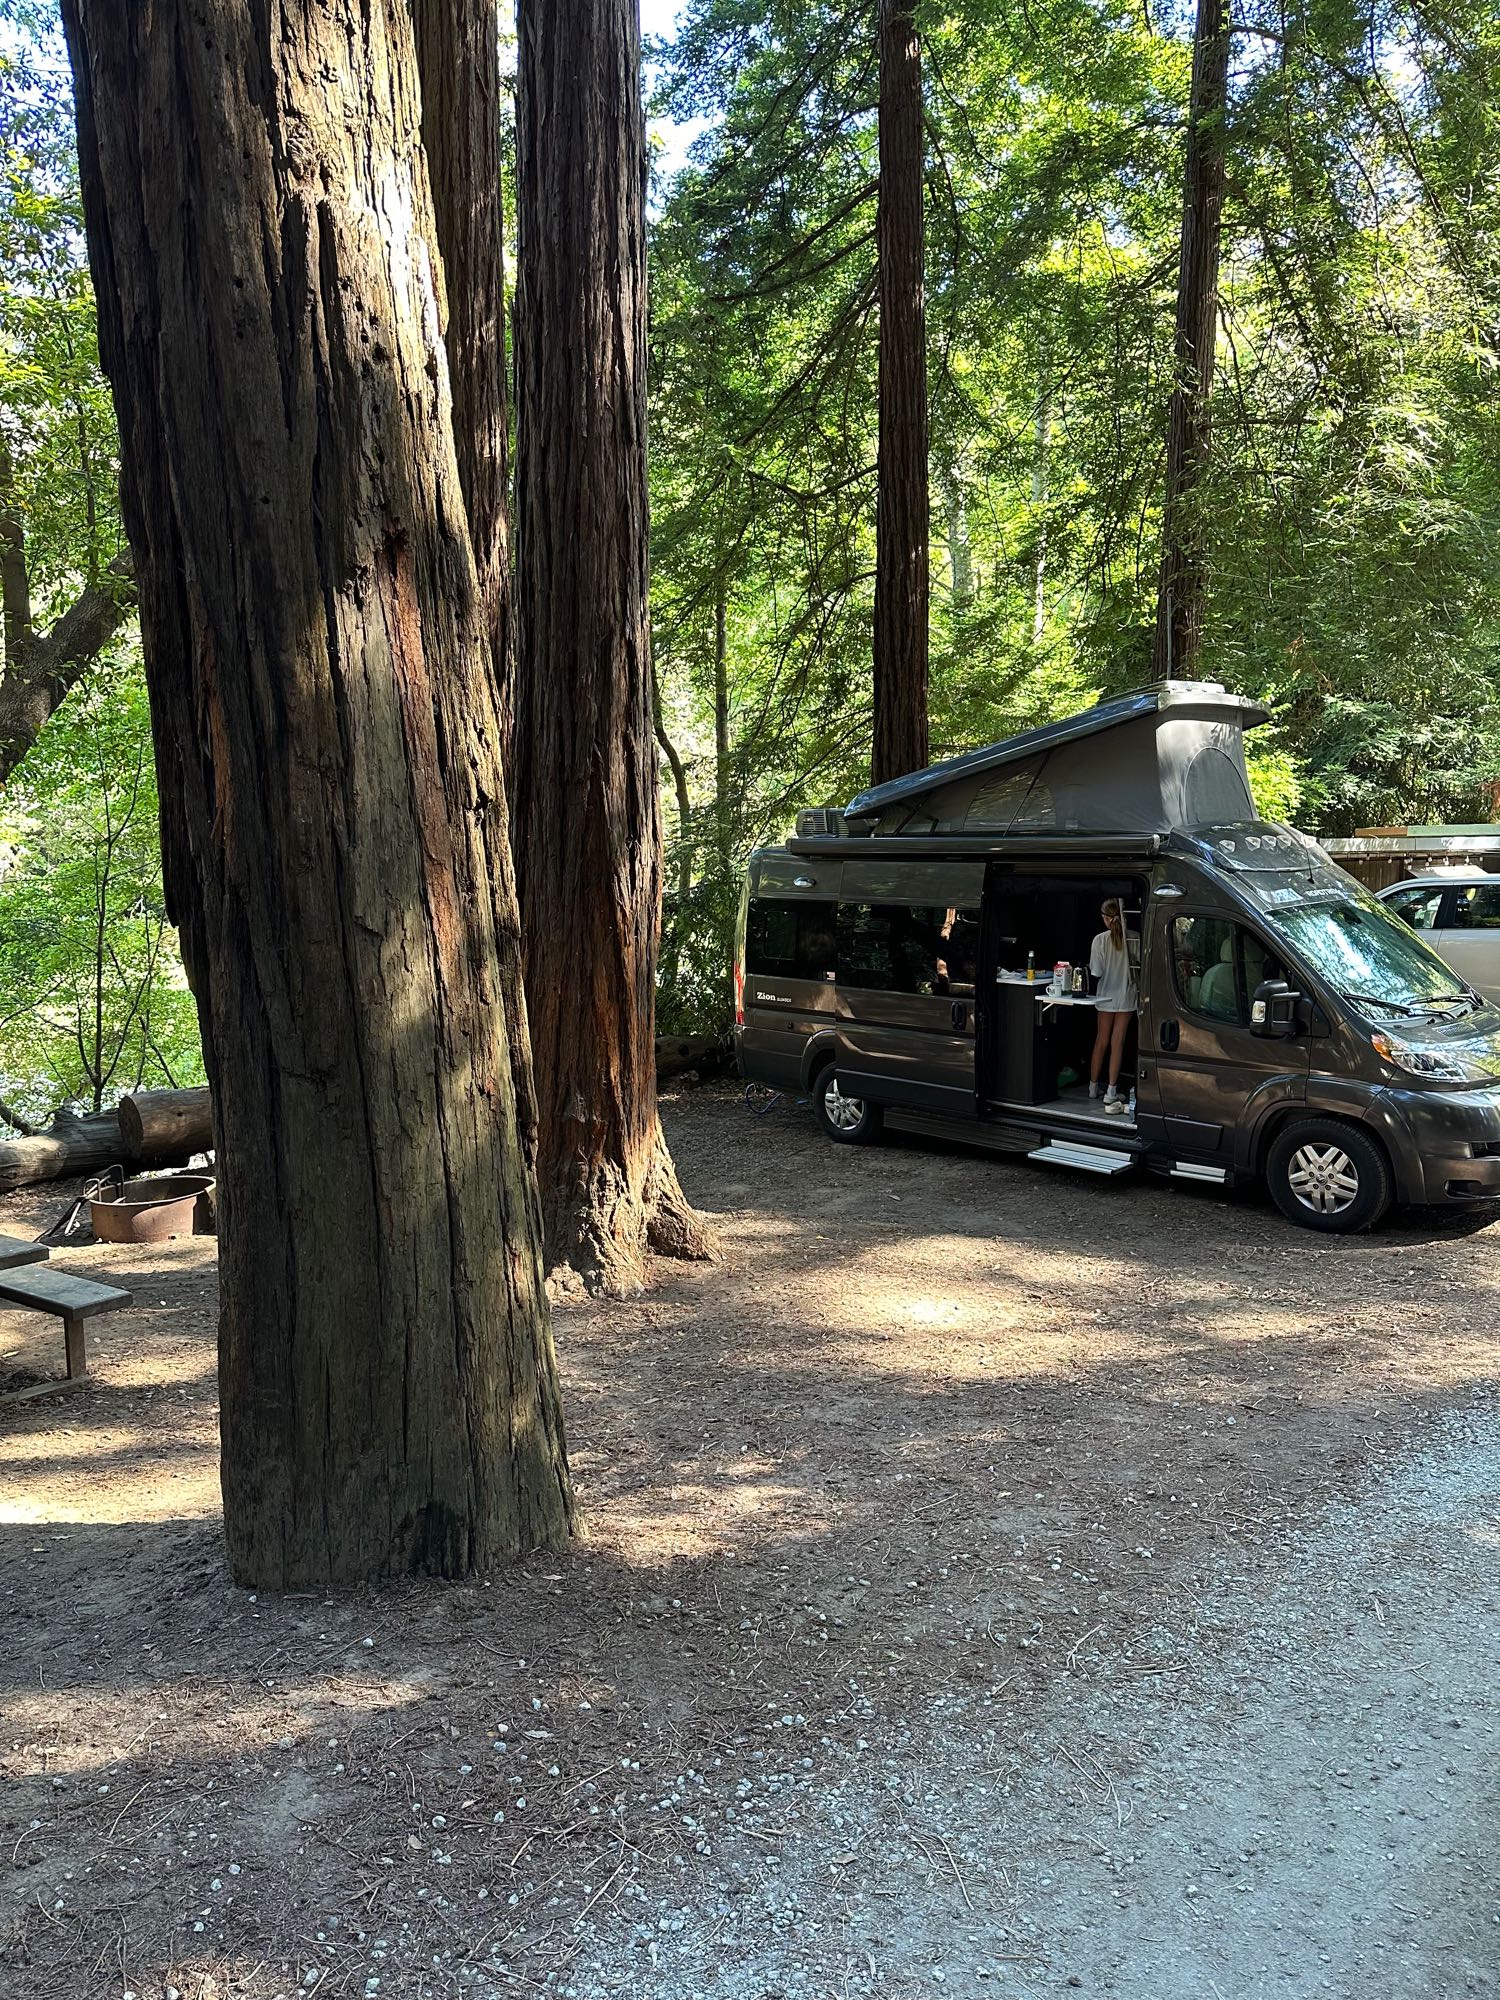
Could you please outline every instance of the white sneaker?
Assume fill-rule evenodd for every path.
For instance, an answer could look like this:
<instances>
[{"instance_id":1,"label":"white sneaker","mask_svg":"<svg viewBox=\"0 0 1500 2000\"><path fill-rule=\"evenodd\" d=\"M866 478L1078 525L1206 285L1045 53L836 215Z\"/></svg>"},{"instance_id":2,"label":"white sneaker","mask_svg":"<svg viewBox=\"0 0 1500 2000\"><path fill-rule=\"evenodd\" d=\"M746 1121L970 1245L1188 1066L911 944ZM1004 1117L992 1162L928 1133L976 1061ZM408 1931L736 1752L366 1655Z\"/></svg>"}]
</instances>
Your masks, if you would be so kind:
<instances>
[{"instance_id":1,"label":"white sneaker","mask_svg":"<svg viewBox=\"0 0 1500 2000\"><path fill-rule=\"evenodd\" d=\"M1126 1107L1124 1101L1116 1097L1106 1097L1103 1107L1106 1114L1124 1114Z\"/></svg>"}]
</instances>

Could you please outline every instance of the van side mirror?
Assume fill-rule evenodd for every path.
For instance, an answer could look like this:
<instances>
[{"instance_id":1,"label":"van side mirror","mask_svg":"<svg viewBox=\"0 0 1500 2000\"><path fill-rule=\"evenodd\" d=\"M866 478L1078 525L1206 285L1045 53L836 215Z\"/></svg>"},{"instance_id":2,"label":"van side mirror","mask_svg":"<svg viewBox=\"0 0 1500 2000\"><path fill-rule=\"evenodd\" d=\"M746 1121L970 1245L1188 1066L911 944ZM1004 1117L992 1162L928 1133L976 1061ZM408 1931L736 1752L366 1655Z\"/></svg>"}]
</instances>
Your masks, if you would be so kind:
<instances>
[{"instance_id":1,"label":"van side mirror","mask_svg":"<svg viewBox=\"0 0 1500 2000\"><path fill-rule=\"evenodd\" d=\"M1296 1010L1302 998L1285 980L1267 980L1257 987L1252 998L1250 1022L1251 1033L1267 1038L1282 1039L1295 1037L1301 1031Z\"/></svg>"}]
</instances>

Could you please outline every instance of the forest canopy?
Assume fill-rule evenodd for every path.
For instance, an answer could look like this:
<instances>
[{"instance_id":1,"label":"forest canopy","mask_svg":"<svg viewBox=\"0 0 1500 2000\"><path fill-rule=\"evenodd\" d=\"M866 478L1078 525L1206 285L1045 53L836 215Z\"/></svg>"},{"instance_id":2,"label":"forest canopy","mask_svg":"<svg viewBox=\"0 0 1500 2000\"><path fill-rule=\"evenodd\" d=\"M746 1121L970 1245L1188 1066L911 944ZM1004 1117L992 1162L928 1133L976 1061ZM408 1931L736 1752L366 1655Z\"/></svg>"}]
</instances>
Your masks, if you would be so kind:
<instances>
[{"instance_id":1,"label":"forest canopy","mask_svg":"<svg viewBox=\"0 0 1500 2000\"><path fill-rule=\"evenodd\" d=\"M1372 823L1492 818L1500 760L1500 395L1500 22L1484 0L1243 1L1231 13L1212 451L1192 501L1208 567L1203 672L1271 703L1276 723L1251 741L1262 808L1330 836ZM652 622L668 846L660 1002L663 1028L715 1031L727 1020L729 943L744 854L786 830L798 805L842 802L869 776L878 428L876 234L879 64L874 0L689 0L646 61L653 129L675 135L655 171L650 234ZM922 39L932 548L931 743L944 756L1150 678L1194 23L1189 10L1093 0L959 0L915 11ZM79 203L68 68L51 7L0 0L0 547L6 573L4 689L25 687L40 734L8 776L0 905L0 1093L30 1111L201 1071L156 869L149 737L116 496L114 415L100 375ZM98 889L105 849L120 855L113 902ZM29 946L46 909L57 913L44 953Z\"/></svg>"}]
</instances>

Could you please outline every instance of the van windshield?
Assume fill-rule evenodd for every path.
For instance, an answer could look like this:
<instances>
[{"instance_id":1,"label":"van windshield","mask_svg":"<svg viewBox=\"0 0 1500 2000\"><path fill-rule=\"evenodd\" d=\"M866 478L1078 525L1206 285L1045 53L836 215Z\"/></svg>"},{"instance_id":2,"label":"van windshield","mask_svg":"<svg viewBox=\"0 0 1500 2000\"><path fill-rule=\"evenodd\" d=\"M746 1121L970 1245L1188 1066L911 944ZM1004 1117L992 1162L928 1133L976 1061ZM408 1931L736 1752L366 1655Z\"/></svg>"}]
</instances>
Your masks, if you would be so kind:
<instances>
[{"instance_id":1,"label":"van windshield","mask_svg":"<svg viewBox=\"0 0 1500 2000\"><path fill-rule=\"evenodd\" d=\"M1416 1013L1469 1011L1475 1003L1465 986L1410 928L1395 919L1374 898L1328 891L1299 902L1281 905L1267 915L1301 959L1355 1005L1373 1009L1377 1017Z\"/></svg>"}]
</instances>

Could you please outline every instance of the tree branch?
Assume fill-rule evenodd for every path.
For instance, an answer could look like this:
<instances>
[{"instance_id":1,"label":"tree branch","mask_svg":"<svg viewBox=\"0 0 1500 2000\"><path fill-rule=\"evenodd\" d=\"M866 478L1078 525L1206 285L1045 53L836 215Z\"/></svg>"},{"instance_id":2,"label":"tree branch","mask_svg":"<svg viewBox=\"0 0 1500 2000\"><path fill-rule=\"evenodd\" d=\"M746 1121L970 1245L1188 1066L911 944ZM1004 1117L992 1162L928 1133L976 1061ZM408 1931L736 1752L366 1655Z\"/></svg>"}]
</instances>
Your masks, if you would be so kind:
<instances>
[{"instance_id":1,"label":"tree branch","mask_svg":"<svg viewBox=\"0 0 1500 2000\"><path fill-rule=\"evenodd\" d=\"M32 746L44 725L124 623L135 603L134 559L127 548L112 560L98 585L85 588L43 638L33 634L17 649L11 643L9 580L6 584L7 669L0 683L0 784L4 784ZM6 515L0 511L0 556L6 547Z\"/></svg>"}]
</instances>

